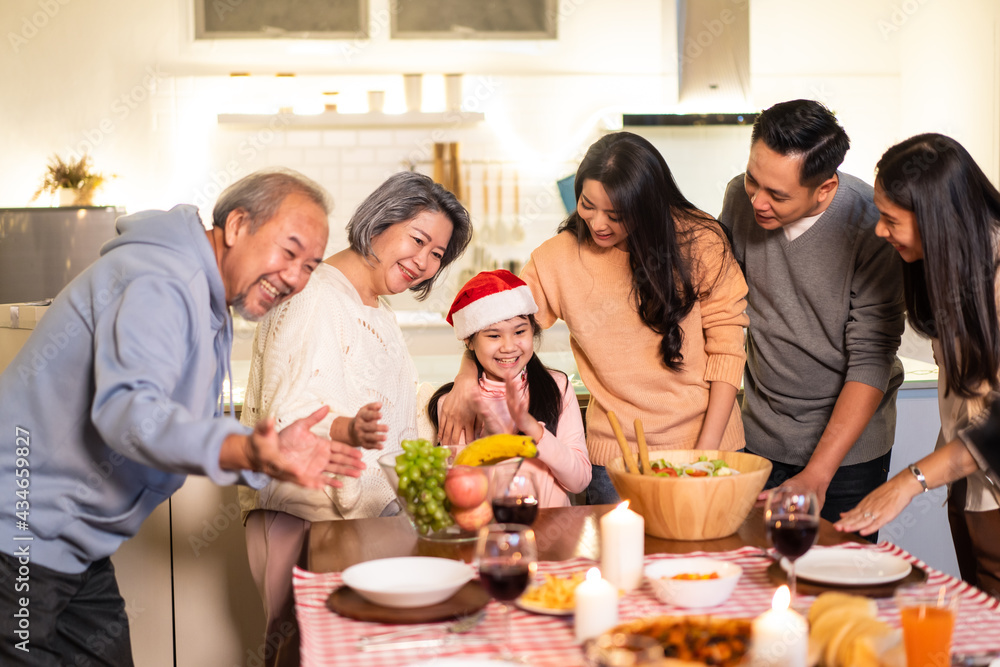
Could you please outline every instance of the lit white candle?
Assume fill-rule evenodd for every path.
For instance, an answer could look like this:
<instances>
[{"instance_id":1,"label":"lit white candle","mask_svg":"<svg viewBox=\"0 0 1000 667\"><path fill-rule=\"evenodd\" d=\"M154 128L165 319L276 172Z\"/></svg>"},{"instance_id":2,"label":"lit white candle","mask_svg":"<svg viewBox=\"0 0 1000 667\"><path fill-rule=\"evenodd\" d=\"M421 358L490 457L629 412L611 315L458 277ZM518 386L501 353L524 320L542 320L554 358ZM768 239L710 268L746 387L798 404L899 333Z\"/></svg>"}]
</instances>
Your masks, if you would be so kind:
<instances>
[{"instance_id":1,"label":"lit white candle","mask_svg":"<svg viewBox=\"0 0 1000 667\"><path fill-rule=\"evenodd\" d=\"M804 618L789 607L790 597L788 586L782 586L777 589L772 601L772 609L755 619L752 625L752 666L757 667L803 667L807 664L808 642L808 627Z\"/></svg>"},{"instance_id":2,"label":"lit white candle","mask_svg":"<svg viewBox=\"0 0 1000 667\"><path fill-rule=\"evenodd\" d=\"M592 567L587 573L585 580L575 588L575 606L574 631L577 642L581 642L599 635L616 625L618 621L618 591L616 587L601 577L601 571Z\"/></svg>"},{"instance_id":3,"label":"lit white candle","mask_svg":"<svg viewBox=\"0 0 1000 667\"><path fill-rule=\"evenodd\" d=\"M631 591L641 583L643 572L644 544L644 520L640 515L628 509L628 500L600 518L601 536L601 568L604 578L625 592Z\"/></svg>"}]
</instances>

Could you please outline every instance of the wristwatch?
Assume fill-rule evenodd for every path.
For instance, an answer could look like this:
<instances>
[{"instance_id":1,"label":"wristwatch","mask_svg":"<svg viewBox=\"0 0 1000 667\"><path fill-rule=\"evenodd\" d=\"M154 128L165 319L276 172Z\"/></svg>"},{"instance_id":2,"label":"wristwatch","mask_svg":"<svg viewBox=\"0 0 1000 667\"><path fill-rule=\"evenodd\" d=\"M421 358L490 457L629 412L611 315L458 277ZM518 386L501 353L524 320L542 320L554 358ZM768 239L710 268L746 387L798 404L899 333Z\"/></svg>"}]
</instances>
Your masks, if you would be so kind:
<instances>
[{"instance_id":1,"label":"wristwatch","mask_svg":"<svg viewBox=\"0 0 1000 667\"><path fill-rule=\"evenodd\" d=\"M928 492L930 490L926 482L925 477L919 468L914 464L910 464L908 467L909 470L921 485L924 493Z\"/></svg>"}]
</instances>

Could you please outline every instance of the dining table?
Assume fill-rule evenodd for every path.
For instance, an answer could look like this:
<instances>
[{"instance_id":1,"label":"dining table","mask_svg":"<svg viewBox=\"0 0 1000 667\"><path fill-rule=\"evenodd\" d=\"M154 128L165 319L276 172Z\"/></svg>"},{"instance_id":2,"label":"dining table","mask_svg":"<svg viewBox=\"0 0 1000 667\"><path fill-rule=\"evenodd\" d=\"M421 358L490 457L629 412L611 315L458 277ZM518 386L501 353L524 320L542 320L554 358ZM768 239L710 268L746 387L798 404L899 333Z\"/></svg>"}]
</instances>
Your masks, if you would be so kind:
<instances>
[{"instance_id":1,"label":"dining table","mask_svg":"<svg viewBox=\"0 0 1000 667\"><path fill-rule=\"evenodd\" d=\"M284 618L284 641L278 657L278 665L391 667L416 664L433 658L465 656L471 661L495 654L500 646L487 640L500 636L499 603L489 601L485 620L456 642L421 650L363 652L356 643L360 637L395 630L399 625L349 618L330 611L327 599L342 586L341 573L352 565L378 559L411 556L428 556L473 561L476 542L438 542L419 538L406 516L312 523L293 577L295 618ZM722 617L753 618L770 609L773 594L785 575L769 551L762 506L755 506L735 533L717 540L681 541L645 536L645 563L687 555L704 555L737 563L744 571L731 599L710 610L681 610L658 600L647 581L621 598L619 608L620 621L667 614L706 613ZM838 548L887 554L906 559L927 582L948 586L963 600L953 642L954 651L971 655L1000 649L1000 602L980 590L932 568L890 542L873 544L855 535L837 532L830 523L822 519L815 549ZM540 509L533 526L538 549L538 573L566 576L600 564L600 518L615 505L583 505ZM574 640L572 616L538 615L514 608L512 615L515 649L537 667L569 667L585 665L582 647ZM891 597L878 598L879 618L895 627L900 625ZM796 607L807 607L816 591L800 580ZM421 627L430 635L441 634L444 622Z\"/></svg>"}]
</instances>

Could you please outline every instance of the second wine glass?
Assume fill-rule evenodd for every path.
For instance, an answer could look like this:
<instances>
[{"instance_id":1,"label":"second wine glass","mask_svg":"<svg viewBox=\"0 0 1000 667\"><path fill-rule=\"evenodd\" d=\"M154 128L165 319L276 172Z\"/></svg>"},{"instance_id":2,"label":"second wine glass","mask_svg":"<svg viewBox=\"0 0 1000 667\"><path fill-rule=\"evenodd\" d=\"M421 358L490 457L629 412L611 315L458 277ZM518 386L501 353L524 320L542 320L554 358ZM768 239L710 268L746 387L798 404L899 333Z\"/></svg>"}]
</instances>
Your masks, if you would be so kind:
<instances>
[{"instance_id":1,"label":"second wine glass","mask_svg":"<svg viewBox=\"0 0 1000 667\"><path fill-rule=\"evenodd\" d=\"M520 524L529 526L533 524L538 512L538 495L533 482L531 476L522 472L517 472L509 482L505 481L497 484L493 490L491 502L495 522Z\"/></svg>"},{"instance_id":2,"label":"second wine glass","mask_svg":"<svg viewBox=\"0 0 1000 667\"><path fill-rule=\"evenodd\" d=\"M504 614L502 643L499 659L510 661L523 661L522 657L514 655L511 650L511 603L524 592L537 567L537 550L534 533L529 526L518 524L491 524L480 529L476 551L476 559L481 581L488 593L502 605Z\"/></svg>"},{"instance_id":3,"label":"second wine glass","mask_svg":"<svg viewBox=\"0 0 1000 667\"><path fill-rule=\"evenodd\" d=\"M764 514L767 536L774 549L789 561L788 578L790 593L793 603L796 597L796 585L795 562L811 548L817 540L819 528L819 505L815 492L792 488L780 487L770 491L766 501Z\"/></svg>"}]
</instances>

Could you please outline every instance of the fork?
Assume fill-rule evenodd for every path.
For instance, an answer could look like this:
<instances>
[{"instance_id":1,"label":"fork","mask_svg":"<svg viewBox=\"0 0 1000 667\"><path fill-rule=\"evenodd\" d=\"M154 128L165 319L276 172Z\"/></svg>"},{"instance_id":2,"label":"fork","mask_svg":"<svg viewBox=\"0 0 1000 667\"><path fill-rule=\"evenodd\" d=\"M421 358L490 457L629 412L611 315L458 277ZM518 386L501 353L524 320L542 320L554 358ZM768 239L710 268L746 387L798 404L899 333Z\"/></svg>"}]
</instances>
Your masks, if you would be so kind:
<instances>
[{"instance_id":1,"label":"fork","mask_svg":"<svg viewBox=\"0 0 1000 667\"><path fill-rule=\"evenodd\" d=\"M471 630L481 622L485 615L485 609L481 609L475 613L462 617L442 628L413 627L391 632L375 635L362 636L357 640L356 647L360 650L365 650L371 647L389 644L400 638L430 632L440 632L445 635L463 634Z\"/></svg>"}]
</instances>

